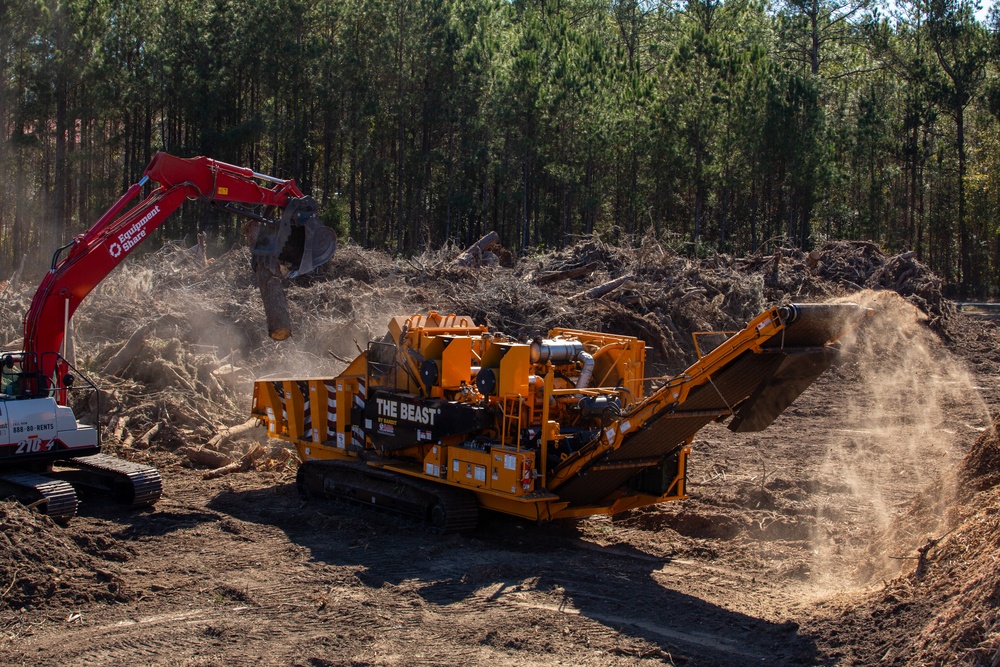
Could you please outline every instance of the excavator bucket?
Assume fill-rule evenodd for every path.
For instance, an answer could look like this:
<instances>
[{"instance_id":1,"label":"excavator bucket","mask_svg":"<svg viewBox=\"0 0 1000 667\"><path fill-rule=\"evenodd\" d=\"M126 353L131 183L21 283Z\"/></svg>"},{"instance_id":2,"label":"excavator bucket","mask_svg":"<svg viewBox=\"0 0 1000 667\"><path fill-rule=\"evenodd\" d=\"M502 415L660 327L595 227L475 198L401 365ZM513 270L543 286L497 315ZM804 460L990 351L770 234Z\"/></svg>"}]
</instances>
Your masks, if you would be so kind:
<instances>
[{"instance_id":1,"label":"excavator bucket","mask_svg":"<svg viewBox=\"0 0 1000 667\"><path fill-rule=\"evenodd\" d=\"M337 236L334 230L324 225L317 215L318 208L316 202L310 196L291 200L284 210L281 221L273 225L262 225L252 252L255 258L264 259L273 259L290 267L288 277L306 274L328 261L337 249Z\"/></svg>"},{"instance_id":2,"label":"excavator bucket","mask_svg":"<svg viewBox=\"0 0 1000 667\"><path fill-rule=\"evenodd\" d=\"M312 216L306 222L303 227L304 234L303 247L297 272L299 275L307 273L328 261L333 255L337 247L337 236L334 230L324 225L316 216Z\"/></svg>"}]
</instances>

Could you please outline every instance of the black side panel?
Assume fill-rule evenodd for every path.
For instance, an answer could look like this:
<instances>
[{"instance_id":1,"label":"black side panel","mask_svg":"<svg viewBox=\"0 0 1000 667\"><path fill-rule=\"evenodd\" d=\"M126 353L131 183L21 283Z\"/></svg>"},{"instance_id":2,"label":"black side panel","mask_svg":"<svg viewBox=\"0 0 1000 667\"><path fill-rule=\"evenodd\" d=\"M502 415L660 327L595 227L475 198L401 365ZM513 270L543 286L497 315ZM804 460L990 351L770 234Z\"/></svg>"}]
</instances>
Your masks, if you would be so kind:
<instances>
[{"instance_id":1,"label":"black side panel","mask_svg":"<svg viewBox=\"0 0 1000 667\"><path fill-rule=\"evenodd\" d=\"M761 431L771 424L786 408L828 368L837 356L837 351L827 348L820 348L807 351L788 351L779 354L784 358L771 377L757 387L753 394L743 403L728 426L730 430L741 433Z\"/></svg>"},{"instance_id":2,"label":"black side panel","mask_svg":"<svg viewBox=\"0 0 1000 667\"><path fill-rule=\"evenodd\" d=\"M636 478L636 490L653 495L662 495L671 491L674 483L680 471L680 449L667 457L663 463L657 466L644 469Z\"/></svg>"},{"instance_id":3,"label":"black side panel","mask_svg":"<svg viewBox=\"0 0 1000 667\"><path fill-rule=\"evenodd\" d=\"M782 354L760 354L746 353L712 375L712 381L694 388L685 402L679 407L679 411L712 410L724 410L735 407L754 392L760 382L772 376L782 361Z\"/></svg>"},{"instance_id":4,"label":"black side panel","mask_svg":"<svg viewBox=\"0 0 1000 667\"><path fill-rule=\"evenodd\" d=\"M364 428L375 447L384 452L393 451L412 446L420 442L432 442L451 435L475 435L492 424L488 411L483 408L440 399L430 399L412 395L381 391L373 391L366 402L364 410Z\"/></svg>"},{"instance_id":5,"label":"black side panel","mask_svg":"<svg viewBox=\"0 0 1000 667\"><path fill-rule=\"evenodd\" d=\"M595 461L597 465L604 463L613 464L642 459L659 458L674 450L708 423L713 420L712 416L685 416L679 411L676 415L654 421L645 428L627 437L621 447L605 458ZM574 505L598 504L642 470L641 466L603 469L586 469L560 487L556 492L560 497Z\"/></svg>"}]
</instances>

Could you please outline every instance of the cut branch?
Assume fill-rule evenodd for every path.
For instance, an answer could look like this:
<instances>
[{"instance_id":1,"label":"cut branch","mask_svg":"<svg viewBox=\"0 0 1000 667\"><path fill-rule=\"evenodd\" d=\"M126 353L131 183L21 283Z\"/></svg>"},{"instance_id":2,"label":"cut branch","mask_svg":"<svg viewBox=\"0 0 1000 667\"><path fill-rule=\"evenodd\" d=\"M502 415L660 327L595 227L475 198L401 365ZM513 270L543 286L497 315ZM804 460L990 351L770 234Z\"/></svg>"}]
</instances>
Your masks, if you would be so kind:
<instances>
[{"instance_id":1,"label":"cut branch","mask_svg":"<svg viewBox=\"0 0 1000 667\"><path fill-rule=\"evenodd\" d=\"M203 479L208 480L216 478L237 472L244 472L250 470L253 466L256 460L264 456L266 450L256 443L240 460L207 472L203 474Z\"/></svg>"},{"instance_id":2,"label":"cut branch","mask_svg":"<svg viewBox=\"0 0 1000 667\"><path fill-rule=\"evenodd\" d=\"M539 276L534 279L535 284L540 285L545 285L590 274L600 266L600 263L595 261L585 265Z\"/></svg>"},{"instance_id":3,"label":"cut branch","mask_svg":"<svg viewBox=\"0 0 1000 667\"><path fill-rule=\"evenodd\" d=\"M573 299L579 299L583 298L590 299L597 299L613 291L628 282L634 279L634 275L628 274L608 282L604 283L584 292L574 295Z\"/></svg>"},{"instance_id":4,"label":"cut branch","mask_svg":"<svg viewBox=\"0 0 1000 667\"><path fill-rule=\"evenodd\" d=\"M149 429L136 441L136 445L143 449L150 448L152 439L160 432L163 425L162 422L157 422L154 426Z\"/></svg>"}]
</instances>

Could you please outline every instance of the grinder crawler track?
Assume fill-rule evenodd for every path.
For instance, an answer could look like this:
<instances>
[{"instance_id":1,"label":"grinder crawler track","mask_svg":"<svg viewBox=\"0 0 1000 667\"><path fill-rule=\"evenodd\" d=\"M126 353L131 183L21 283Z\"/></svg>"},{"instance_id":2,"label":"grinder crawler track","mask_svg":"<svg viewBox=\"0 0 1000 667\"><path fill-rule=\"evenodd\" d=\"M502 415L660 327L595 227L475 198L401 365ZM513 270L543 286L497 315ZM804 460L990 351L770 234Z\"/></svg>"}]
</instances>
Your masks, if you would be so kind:
<instances>
[{"instance_id":1,"label":"grinder crawler track","mask_svg":"<svg viewBox=\"0 0 1000 667\"><path fill-rule=\"evenodd\" d=\"M411 477L403 476L362 463L330 460L326 461L308 461L301 464L297 476L297 484L301 493L308 498L322 498L345 501L389 511L427 522L439 533L456 532L474 528L478 520L478 505L472 492Z\"/></svg>"}]
</instances>

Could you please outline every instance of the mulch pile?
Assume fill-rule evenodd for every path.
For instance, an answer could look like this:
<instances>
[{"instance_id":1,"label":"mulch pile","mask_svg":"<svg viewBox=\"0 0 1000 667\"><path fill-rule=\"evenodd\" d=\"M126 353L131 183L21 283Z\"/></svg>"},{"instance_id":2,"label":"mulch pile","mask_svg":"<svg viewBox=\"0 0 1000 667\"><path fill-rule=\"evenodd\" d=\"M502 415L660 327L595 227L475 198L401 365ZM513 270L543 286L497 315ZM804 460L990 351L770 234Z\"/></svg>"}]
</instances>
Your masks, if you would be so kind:
<instances>
[{"instance_id":1,"label":"mulch pile","mask_svg":"<svg viewBox=\"0 0 1000 667\"><path fill-rule=\"evenodd\" d=\"M931 536L912 553L905 574L885 583L882 589L863 598L840 601L830 619L820 623L820 632L830 644L844 647L836 657L846 657L858 664L913 665L942 665L947 664L992 667L1000 664L1000 570L995 562L1000 549L1000 444L999 418L980 437L966 456L961 472L964 501L951 510L950 530L942 535Z\"/></svg>"}]
</instances>

